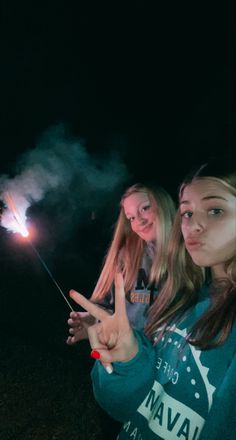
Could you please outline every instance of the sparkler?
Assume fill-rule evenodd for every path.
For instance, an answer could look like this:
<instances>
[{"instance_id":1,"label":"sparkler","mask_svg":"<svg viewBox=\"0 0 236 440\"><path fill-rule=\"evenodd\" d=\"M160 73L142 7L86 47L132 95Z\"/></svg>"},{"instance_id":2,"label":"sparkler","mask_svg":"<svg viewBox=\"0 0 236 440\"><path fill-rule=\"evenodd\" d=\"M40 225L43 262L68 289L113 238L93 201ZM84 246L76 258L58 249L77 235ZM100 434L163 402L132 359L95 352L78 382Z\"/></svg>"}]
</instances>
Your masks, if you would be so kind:
<instances>
[{"instance_id":1,"label":"sparkler","mask_svg":"<svg viewBox=\"0 0 236 440\"><path fill-rule=\"evenodd\" d=\"M4 198L9 210L11 211L16 222L14 226L15 231L21 233L22 236L26 238L29 244L32 248L39 259L44 268L59 291L69 307L71 311L74 311L71 305L60 287L51 272L41 256L29 238L29 233L16 206L16 205L12 196L9 192L5 192L7 193L4 193Z\"/></svg>"},{"instance_id":2,"label":"sparkler","mask_svg":"<svg viewBox=\"0 0 236 440\"><path fill-rule=\"evenodd\" d=\"M4 198L8 207L9 210L11 211L16 222L15 224L15 228L16 232L20 232L23 237L28 237L29 234L24 223L20 214L17 209L14 201L10 193L8 192L7 192L4 194Z\"/></svg>"}]
</instances>

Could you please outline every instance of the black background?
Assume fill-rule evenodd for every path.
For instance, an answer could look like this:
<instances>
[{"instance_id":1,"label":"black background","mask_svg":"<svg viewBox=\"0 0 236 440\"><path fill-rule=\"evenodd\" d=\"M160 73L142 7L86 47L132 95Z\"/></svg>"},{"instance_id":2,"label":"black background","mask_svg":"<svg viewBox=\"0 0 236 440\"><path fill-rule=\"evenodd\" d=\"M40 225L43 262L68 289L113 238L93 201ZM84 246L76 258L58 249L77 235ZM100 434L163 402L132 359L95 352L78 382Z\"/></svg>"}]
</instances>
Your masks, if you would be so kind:
<instances>
[{"instance_id":1,"label":"black background","mask_svg":"<svg viewBox=\"0 0 236 440\"><path fill-rule=\"evenodd\" d=\"M43 132L59 124L65 125L74 138L82 139L90 156L101 155L104 161L111 151L118 152L129 173L128 181L152 180L162 185L176 198L178 184L192 165L220 152L235 154L235 43L236 39L235 12L232 2L216 5L193 3L144 1L108 2L77 1L19 2L1 1L0 138L1 150L0 173L10 175L21 153L36 147ZM0 292L3 372L8 378L2 382L4 428L1 439L77 439L98 438L103 428L94 426L100 423L99 412L91 396L87 344L82 342L81 349L66 347L68 307L42 265L29 243L1 228L1 288ZM53 215L44 203L32 207L31 213L38 236L35 245L66 295L72 286L89 296L95 284L118 210L119 190L94 220L86 213L64 238L58 225L60 214ZM36 398L27 403L34 383L44 381L42 364L45 360L49 377L54 378L56 373L61 386L40 392L36 385L35 393L48 400L48 413L37 407ZM78 403L79 388L76 372L81 368L83 394ZM49 418L57 396L61 404ZM20 401L22 413L17 420L15 407ZM79 404L84 403L87 409L76 415ZM28 369L26 374L22 369L26 362ZM85 419L81 423L81 414L86 414ZM40 375L35 379L35 368Z\"/></svg>"}]
</instances>

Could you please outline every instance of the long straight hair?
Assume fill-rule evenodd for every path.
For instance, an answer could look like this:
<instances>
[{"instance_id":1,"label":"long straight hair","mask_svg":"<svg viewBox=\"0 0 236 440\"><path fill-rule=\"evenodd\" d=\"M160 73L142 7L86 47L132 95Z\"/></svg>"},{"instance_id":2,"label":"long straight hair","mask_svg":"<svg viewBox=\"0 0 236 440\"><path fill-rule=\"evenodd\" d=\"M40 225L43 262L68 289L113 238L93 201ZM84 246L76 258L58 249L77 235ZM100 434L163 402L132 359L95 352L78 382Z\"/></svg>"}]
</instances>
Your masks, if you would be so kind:
<instances>
[{"instance_id":1,"label":"long straight hair","mask_svg":"<svg viewBox=\"0 0 236 440\"><path fill-rule=\"evenodd\" d=\"M181 231L181 216L178 208L176 215L168 248L168 277L157 299L150 309L149 318L145 330L147 336L152 337L158 328L163 328L158 337L162 337L161 336L177 317L180 321L185 314L197 301L198 293L206 280L207 269L203 269L195 264L187 252L184 243ZM222 344L227 338L231 330L235 319L236 311L236 245L235 247L235 255L225 264L226 278L211 283L210 290L211 302L210 306L193 327L187 339L191 344L197 346L202 349L207 349ZM227 164L221 161L216 160L204 165L196 172L188 176L180 187L179 198L182 195L184 188L194 180L202 179L210 179L221 183L231 193L236 197L236 171L232 162ZM225 173L221 171L225 164L226 169Z\"/></svg>"},{"instance_id":2,"label":"long straight hair","mask_svg":"<svg viewBox=\"0 0 236 440\"><path fill-rule=\"evenodd\" d=\"M115 228L113 238L104 261L103 268L91 298L93 300L102 300L108 293L112 287L115 274L118 270L122 272L124 279L124 286L127 293L133 288L142 259L145 246L145 241L136 234L131 228L129 220L125 216L123 205L125 199L131 195L137 193L146 193L150 201L155 208L159 221L160 228L156 230L156 250L149 276L149 282L157 284L161 280L165 278L167 267L167 245L175 212L175 205L170 195L162 188L158 186L148 186L140 184L135 184L127 189L122 198L120 204L120 213Z\"/></svg>"}]
</instances>

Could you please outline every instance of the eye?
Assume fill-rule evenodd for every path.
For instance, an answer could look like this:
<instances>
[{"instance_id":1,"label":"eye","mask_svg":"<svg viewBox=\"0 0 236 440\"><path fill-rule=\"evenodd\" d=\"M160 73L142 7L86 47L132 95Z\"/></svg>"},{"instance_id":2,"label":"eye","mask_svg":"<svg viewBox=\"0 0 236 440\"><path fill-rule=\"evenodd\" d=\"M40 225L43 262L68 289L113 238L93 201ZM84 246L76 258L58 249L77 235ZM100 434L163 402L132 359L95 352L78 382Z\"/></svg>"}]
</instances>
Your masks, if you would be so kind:
<instances>
[{"instance_id":1,"label":"eye","mask_svg":"<svg viewBox=\"0 0 236 440\"><path fill-rule=\"evenodd\" d=\"M129 219L128 217L128 220L131 224L133 222L135 218L134 217L130 217Z\"/></svg>"},{"instance_id":2,"label":"eye","mask_svg":"<svg viewBox=\"0 0 236 440\"><path fill-rule=\"evenodd\" d=\"M186 212L181 213L181 217L184 218L191 218L193 214L191 211L184 211Z\"/></svg>"},{"instance_id":3,"label":"eye","mask_svg":"<svg viewBox=\"0 0 236 440\"><path fill-rule=\"evenodd\" d=\"M224 212L223 209L219 208L213 208L209 210L208 213L213 216L222 214Z\"/></svg>"},{"instance_id":4,"label":"eye","mask_svg":"<svg viewBox=\"0 0 236 440\"><path fill-rule=\"evenodd\" d=\"M151 205L149 204L146 205L141 208L141 212L144 212L150 209Z\"/></svg>"}]
</instances>

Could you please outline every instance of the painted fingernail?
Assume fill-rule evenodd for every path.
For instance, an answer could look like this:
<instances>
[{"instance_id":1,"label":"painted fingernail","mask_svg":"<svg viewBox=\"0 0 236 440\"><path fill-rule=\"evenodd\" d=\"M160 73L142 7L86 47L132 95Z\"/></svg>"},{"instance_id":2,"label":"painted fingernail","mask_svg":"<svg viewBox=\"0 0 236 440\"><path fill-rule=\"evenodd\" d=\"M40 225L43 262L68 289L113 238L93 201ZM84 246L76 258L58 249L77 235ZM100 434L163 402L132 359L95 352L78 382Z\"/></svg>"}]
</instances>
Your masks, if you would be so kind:
<instances>
[{"instance_id":1,"label":"painted fingernail","mask_svg":"<svg viewBox=\"0 0 236 440\"><path fill-rule=\"evenodd\" d=\"M109 366L105 367L105 368L108 374L110 374L114 371L113 370L110 366Z\"/></svg>"},{"instance_id":2,"label":"painted fingernail","mask_svg":"<svg viewBox=\"0 0 236 440\"><path fill-rule=\"evenodd\" d=\"M101 356L99 352L95 350L92 350L90 354L91 357L95 359L100 359Z\"/></svg>"}]
</instances>

